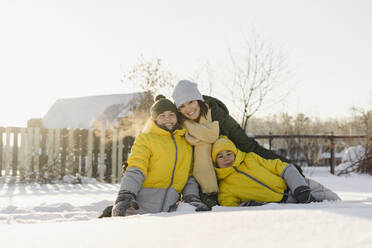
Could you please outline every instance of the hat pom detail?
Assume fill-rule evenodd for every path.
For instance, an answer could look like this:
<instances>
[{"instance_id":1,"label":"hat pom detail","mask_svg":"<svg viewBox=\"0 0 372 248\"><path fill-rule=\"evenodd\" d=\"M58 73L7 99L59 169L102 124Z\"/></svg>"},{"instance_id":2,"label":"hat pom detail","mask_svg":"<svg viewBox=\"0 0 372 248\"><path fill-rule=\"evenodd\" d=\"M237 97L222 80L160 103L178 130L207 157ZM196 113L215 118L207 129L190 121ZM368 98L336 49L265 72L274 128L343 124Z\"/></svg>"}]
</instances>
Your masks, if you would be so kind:
<instances>
[{"instance_id":1,"label":"hat pom detail","mask_svg":"<svg viewBox=\"0 0 372 248\"><path fill-rule=\"evenodd\" d=\"M166 99L166 97L164 95L160 94L155 97L155 101L157 101L161 99Z\"/></svg>"}]
</instances>

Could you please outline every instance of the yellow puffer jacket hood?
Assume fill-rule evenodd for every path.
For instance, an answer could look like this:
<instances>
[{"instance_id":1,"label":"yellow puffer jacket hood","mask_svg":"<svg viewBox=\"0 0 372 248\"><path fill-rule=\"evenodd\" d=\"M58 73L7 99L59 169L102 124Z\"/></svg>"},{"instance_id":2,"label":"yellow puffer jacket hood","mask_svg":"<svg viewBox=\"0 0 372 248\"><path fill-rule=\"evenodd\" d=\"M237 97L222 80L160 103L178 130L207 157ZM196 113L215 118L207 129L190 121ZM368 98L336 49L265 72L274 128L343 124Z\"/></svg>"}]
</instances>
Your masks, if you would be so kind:
<instances>
[{"instance_id":1,"label":"yellow puffer jacket hood","mask_svg":"<svg viewBox=\"0 0 372 248\"><path fill-rule=\"evenodd\" d=\"M166 188L170 186L180 193L184 187L191 172L192 156L192 147L186 140L184 136L186 131L185 129L177 129L171 133L159 127L151 120L149 120L144 129L144 131L137 136L128 161L128 168L135 167L139 169L143 172L145 179L142 184L142 187L149 188Z\"/></svg>"},{"instance_id":2,"label":"yellow puffer jacket hood","mask_svg":"<svg viewBox=\"0 0 372 248\"><path fill-rule=\"evenodd\" d=\"M238 150L237 151L235 159L235 160L232 166L225 168L215 168L218 180L223 180L233 173L236 172L234 168L235 167L239 166L244 159L244 156L247 154Z\"/></svg>"},{"instance_id":3,"label":"yellow puffer jacket hood","mask_svg":"<svg viewBox=\"0 0 372 248\"><path fill-rule=\"evenodd\" d=\"M218 202L223 206L237 206L241 203L251 200L254 200L260 202L280 202L287 187L285 181L280 175L286 167L287 163L283 162L278 159L270 160L265 159L254 153L245 153L239 150L238 151L233 165L227 168L215 168L219 183ZM250 176L261 182L261 183L257 182L249 177ZM269 189L261 184L262 183L272 189Z\"/></svg>"}]
</instances>

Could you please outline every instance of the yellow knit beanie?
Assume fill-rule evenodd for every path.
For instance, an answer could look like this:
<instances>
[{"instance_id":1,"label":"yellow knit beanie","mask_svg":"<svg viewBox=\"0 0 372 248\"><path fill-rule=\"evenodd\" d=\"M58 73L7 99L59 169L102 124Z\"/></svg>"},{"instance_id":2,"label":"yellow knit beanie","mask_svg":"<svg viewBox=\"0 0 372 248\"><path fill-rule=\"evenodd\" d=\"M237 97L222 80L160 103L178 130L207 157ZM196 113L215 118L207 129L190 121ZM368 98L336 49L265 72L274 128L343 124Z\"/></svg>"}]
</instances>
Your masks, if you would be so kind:
<instances>
[{"instance_id":1,"label":"yellow knit beanie","mask_svg":"<svg viewBox=\"0 0 372 248\"><path fill-rule=\"evenodd\" d=\"M222 151L227 150L232 151L235 155L236 156L238 152L238 151L234 143L225 136L220 136L217 140L213 145L212 150L212 157L213 163L216 163L216 158L218 153Z\"/></svg>"}]
</instances>

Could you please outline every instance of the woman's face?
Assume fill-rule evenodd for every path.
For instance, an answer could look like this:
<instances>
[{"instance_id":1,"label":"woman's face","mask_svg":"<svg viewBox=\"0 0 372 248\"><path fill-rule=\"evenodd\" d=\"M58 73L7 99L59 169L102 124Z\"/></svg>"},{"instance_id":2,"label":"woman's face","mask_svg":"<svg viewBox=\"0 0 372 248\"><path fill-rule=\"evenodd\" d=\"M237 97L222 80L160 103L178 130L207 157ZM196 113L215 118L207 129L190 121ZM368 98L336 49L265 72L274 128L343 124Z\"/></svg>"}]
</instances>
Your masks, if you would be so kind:
<instances>
[{"instance_id":1,"label":"woman's face","mask_svg":"<svg viewBox=\"0 0 372 248\"><path fill-rule=\"evenodd\" d=\"M172 130L177 123L177 117L176 113L175 113L171 111L164 111L164 112L158 115L155 121L156 121L157 124L161 126L165 126L168 130Z\"/></svg>"},{"instance_id":2,"label":"woman's face","mask_svg":"<svg viewBox=\"0 0 372 248\"><path fill-rule=\"evenodd\" d=\"M178 109L181 114L187 118L194 121L198 119L200 115L200 108L199 104L197 100L193 100L185 103L181 105Z\"/></svg>"},{"instance_id":3,"label":"woman's face","mask_svg":"<svg viewBox=\"0 0 372 248\"><path fill-rule=\"evenodd\" d=\"M226 168L232 166L235 160L235 155L232 151L226 150L225 150L218 153L216 158L216 162L219 168Z\"/></svg>"}]
</instances>

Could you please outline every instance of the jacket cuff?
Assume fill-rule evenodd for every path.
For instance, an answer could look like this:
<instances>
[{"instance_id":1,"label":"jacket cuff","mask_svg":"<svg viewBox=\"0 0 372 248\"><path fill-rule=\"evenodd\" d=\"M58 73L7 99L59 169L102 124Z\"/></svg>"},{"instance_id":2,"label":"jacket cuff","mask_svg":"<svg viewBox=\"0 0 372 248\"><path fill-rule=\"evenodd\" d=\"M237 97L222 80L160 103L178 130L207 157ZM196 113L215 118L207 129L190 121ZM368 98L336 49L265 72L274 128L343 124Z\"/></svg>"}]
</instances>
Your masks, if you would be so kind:
<instances>
[{"instance_id":1,"label":"jacket cuff","mask_svg":"<svg viewBox=\"0 0 372 248\"><path fill-rule=\"evenodd\" d=\"M144 182L145 177L142 171L138 168L134 167L131 167L127 169L122 179L120 186L120 190L130 191L131 192L135 195L137 195L140 190L142 186L143 180Z\"/></svg>"}]
</instances>

